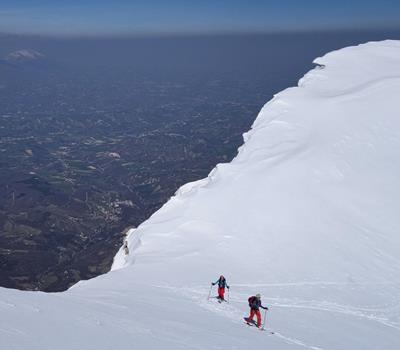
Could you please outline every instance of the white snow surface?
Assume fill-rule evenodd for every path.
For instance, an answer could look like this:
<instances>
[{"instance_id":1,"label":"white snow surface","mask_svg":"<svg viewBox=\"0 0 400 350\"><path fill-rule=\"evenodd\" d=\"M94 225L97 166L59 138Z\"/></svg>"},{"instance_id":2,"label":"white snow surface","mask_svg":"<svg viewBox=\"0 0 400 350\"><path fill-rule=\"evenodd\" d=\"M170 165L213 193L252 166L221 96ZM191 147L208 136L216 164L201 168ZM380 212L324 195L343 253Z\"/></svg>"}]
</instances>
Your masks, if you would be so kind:
<instances>
[{"instance_id":1,"label":"white snow surface","mask_svg":"<svg viewBox=\"0 0 400 350\"><path fill-rule=\"evenodd\" d=\"M183 186L174 197L148 220L127 236L131 255L125 256L122 248L115 258L112 272L92 280L79 283L66 292L54 294L0 289L0 349L60 350L69 349L276 349L335 349L339 350L400 349L400 41L382 41L338 50L314 61L320 66L306 74L298 86L281 92L265 105L248 133L237 157L230 164L219 164L206 179ZM267 328L276 331L273 335L245 325L242 317L248 314L247 297L260 292L263 303L270 307L267 317ZM210 284L224 273L230 286L230 303L218 304L214 298L207 300Z\"/></svg>"}]
</instances>

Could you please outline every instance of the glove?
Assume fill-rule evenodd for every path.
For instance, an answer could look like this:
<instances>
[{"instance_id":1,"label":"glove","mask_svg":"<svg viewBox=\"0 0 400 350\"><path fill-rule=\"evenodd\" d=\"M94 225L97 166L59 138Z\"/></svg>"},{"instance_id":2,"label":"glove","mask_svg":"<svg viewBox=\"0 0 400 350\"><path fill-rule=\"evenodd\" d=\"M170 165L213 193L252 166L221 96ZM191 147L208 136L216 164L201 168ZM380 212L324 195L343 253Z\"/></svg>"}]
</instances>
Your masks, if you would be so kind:
<instances>
[{"instance_id":1,"label":"glove","mask_svg":"<svg viewBox=\"0 0 400 350\"><path fill-rule=\"evenodd\" d=\"M228 287L227 285L227 289L230 289L229 285Z\"/></svg>"},{"instance_id":2,"label":"glove","mask_svg":"<svg viewBox=\"0 0 400 350\"><path fill-rule=\"evenodd\" d=\"M211 283L212 286L216 285L214 284L216 283Z\"/></svg>"}]
</instances>

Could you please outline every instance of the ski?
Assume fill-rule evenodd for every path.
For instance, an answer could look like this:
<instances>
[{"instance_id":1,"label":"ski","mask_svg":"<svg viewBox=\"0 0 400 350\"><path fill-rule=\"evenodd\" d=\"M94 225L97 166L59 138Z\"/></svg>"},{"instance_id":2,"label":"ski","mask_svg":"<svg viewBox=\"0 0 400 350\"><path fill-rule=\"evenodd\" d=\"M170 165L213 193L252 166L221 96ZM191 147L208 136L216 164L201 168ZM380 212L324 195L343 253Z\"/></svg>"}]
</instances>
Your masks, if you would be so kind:
<instances>
[{"instance_id":1,"label":"ski","mask_svg":"<svg viewBox=\"0 0 400 350\"><path fill-rule=\"evenodd\" d=\"M218 296L212 296L214 297L210 297L210 299L218 299L216 300L220 303L224 302L228 303L228 301L224 299L220 299Z\"/></svg>"},{"instance_id":2,"label":"ski","mask_svg":"<svg viewBox=\"0 0 400 350\"><path fill-rule=\"evenodd\" d=\"M245 321L244 323L248 325L250 327L255 327L259 330L261 331L265 331L272 335L272 334L276 334L272 331L270 331L265 328L261 327L259 328L255 325L251 323Z\"/></svg>"},{"instance_id":3,"label":"ski","mask_svg":"<svg viewBox=\"0 0 400 350\"><path fill-rule=\"evenodd\" d=\"M264 327L262 327L258 328L256 322L254 320L250 320L246 317L244 317L245 322L248 326L252 327L256 327L261 331L265 331L272 335L272 334L276 334L274 332L269 330Z\"/></svg>"}]
</instances>

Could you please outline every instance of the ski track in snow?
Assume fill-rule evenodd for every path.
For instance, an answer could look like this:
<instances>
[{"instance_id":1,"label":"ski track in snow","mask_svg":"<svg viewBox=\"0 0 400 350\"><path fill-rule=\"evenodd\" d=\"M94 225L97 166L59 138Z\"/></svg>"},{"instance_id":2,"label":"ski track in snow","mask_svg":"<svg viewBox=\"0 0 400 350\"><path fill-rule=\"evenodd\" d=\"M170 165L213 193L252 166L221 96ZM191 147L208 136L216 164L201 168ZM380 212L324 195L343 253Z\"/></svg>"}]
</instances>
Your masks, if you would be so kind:
<instances>
[{"instance_id":1,"label":"ski track in snow","mask_svg":"<svg viewBox=\"0 0 400 350\"><path fill-rule=\"evenodd\" d=\"M243 302L249 294L238 294L242 297L231 298L229 295L229 302L217 303L216 296L212 294L208 300L208 291L203 286L191 287L154 286L156 287L167 289L173 291L178 294L193 301L201 307L211 312L216 313L221 316L222 315L233 323L240 324L244 323L242 318L248 316L243 311L234 304L248 305L247 302ZM300 347L312 350L324 350L323 348L310 345L299 339L296 339L285 335L274 329L266 328L267 333L262 333L263 336L268 335L275 336L288 344L300 346ZM333 311L331 310L320 308L319 310L328 311ZM273 332L273 335L267 332ZM276 306L278 305L274 304L272 305Z\"/></svg>"},{"instance_id":2,"label":"ski track in snow","mask_svg":"<svg viewBox=\"0 0 400 350\"><path fill-rule=\"evenodd\" d=\"M400 308L400 301L395 305L388 306L385 308L358 308L351 305L342 305L326 301L291 299L268 296L269 305L273 308L279 307L282 308L291 308L322 311L326 312L343 314L349 316L366 319L400 331L400 323L393 323L384 318L372 313L374 312L395 310ZM239 308L233 305L247 306L247 299L251 293L250 292L244 293L235 291L234 296L230 296L230 291L226 293L226 298L229 292L229 303L219 303L212 299L216 297L212 294L211 299L207 301L207 290L204 286L188 287L156 286L156 287L169 289L187 298L192 300L202 307L208 310L225 316L233 322L238 323L246 316ZM287 287L298 286L348 286L353 284L346 283L326 282L300 282L298 283L282 283L260 284L238 284L234 287L250 287L254 290L260 287L271 286ZM290 338L274 330L277 335L283 339L310 349L321 349L318 347L310 346L299 340ZM355 285L363 286L386 285L398 285L395 283L359 283Z\"/></svg>"}]
</instances>

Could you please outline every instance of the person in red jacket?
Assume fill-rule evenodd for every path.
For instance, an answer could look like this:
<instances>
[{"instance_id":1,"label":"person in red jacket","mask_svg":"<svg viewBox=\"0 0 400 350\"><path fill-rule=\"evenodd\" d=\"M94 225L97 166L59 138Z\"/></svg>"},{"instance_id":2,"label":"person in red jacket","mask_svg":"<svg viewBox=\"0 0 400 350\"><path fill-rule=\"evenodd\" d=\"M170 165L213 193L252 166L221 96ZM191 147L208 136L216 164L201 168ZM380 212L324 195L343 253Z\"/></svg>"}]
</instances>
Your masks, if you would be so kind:
<instances>
[{"instance_id":1,"label":"person in red jacket","mask_svg":"<svg viewBox=\"0 0 400 350\"><path fill-rule=\"evenodd\" d=\"M213 286L217 284L218 284L218 298L220 301L224 301L225 299L224 300L225 287L229 289L230 288L226 281L225 277L222 274L219 279L216 282L212 283Z\"/></svg>"},{"instance_id":2,"label":"person in red jacket","mask_svg":"<svg viewBox=\"0 0 400 350\"><path fill-rule=\"evenodd\" d=\"M256 294L256 296L252 296L248 299L250 310L250 314L247 320L248 325L249 324L253 322L254 322L253 319L256 314L257 320L257 327L260 328L262 322L261 317L260 308L267 310L268 310L268 307L266 307L262 306L261 300L261 296L260 294Z\"/></svg>"}]
</instances>

